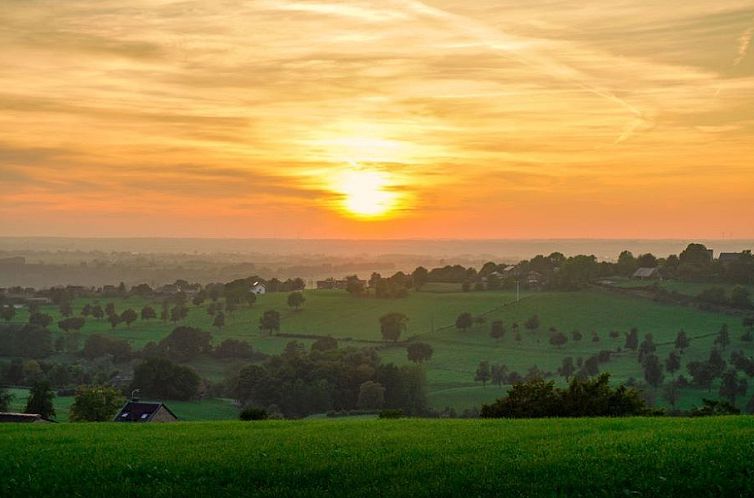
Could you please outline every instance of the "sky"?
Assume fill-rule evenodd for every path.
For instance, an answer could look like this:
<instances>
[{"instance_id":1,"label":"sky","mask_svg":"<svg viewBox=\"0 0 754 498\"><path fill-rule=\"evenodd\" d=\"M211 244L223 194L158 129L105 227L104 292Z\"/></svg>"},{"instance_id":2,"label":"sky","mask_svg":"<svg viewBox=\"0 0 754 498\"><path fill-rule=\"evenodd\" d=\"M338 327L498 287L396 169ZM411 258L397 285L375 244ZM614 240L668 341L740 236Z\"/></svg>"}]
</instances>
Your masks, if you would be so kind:
<instances>
[{"instance_id":1,"label":"sky","mask_svg":"<svg viewBox=\"0 0 754 498\"><path fill-rule=\"evenodd\" d=\"M0 235L353 238L754 238L754 2L727 0L475 1L447 0L296 1L152 0L0 0Z\"/></svg>"}]
</instances>

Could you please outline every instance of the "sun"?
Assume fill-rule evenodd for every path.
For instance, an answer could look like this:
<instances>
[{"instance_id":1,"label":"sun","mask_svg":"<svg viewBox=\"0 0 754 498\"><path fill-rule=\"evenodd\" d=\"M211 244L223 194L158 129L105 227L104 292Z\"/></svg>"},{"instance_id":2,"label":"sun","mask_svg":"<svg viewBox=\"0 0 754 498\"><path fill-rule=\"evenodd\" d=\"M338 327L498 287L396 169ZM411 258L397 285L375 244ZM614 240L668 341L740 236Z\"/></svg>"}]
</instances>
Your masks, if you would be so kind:
<instances>
[{"instance_id":1,"label":"sun","mask_svg":"<svg viewBox=\"0 0 754 498\"><path fill-rule=\"evenodd\" d=\"M383 171L355 166L340 173L336 181L335 189L342 197L342 207L344 211L354 217L372 219L386 217L398 207L399 195L391 189L393 182L389 173Z\"/></svg>"}]
</instances>

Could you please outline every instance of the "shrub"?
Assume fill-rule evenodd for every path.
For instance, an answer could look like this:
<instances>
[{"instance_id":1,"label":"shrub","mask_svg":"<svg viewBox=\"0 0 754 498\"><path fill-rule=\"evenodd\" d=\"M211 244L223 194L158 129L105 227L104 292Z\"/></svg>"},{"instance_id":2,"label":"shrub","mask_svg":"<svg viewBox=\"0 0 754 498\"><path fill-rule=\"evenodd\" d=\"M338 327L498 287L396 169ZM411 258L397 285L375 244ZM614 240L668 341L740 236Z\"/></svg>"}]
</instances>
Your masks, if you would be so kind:
<instances>
[{"instance_id":1,"label":"shrub","mask_svg":"<svg viewBox=\"0 0 754 498\"><path fill-rule=\"evenodd\" d=\"M403 418L404 414L403 410L397 409L388 409L380 411L378 418L383 419L396 419Z\"/></svg>"},{"instance_id":2,"label":"shrub","mask_svg":"<svg viewBox=\"0 0 754 498\"><path fill-rule=\"evenodd\" d=\"M259 408L249 407L245 407L241 412L239 416L240 420L246 421L259 420L264 420L268 419L268 414L266 410Z\"/></svg>"}]
</instances>

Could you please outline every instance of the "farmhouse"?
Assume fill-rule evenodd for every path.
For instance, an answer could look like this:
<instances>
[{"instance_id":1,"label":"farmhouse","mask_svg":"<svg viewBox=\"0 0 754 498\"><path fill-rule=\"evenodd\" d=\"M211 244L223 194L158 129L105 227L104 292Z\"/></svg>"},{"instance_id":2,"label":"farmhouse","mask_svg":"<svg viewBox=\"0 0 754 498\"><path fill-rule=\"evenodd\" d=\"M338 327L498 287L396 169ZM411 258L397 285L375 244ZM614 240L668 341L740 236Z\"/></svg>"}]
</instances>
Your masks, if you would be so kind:
<instances>
[{"instance_id":1,"label":"farmhouse","mask_svg":"<svg viewBox=\"0 0 754 498\"><path fill-rule=\"evenodd\" d=\"M266 287L264 283L260 281L256 281L251 285L250 292L254 294L261 295L266 294Z\"/></svg>"},{"instance_id":2,"label":"farmhouse","mask_svg":"<svg viewBox=\"0 0 754 498\"><path fill-rule=\"evenodd\" d=\"M113 420L115 422L174 422L178 420L177 416L164 404L160 402L145 402L134 400L129 400L125 404Z\"/></svg>"},{"instance_id":3,"label":"farmhouse","mask_svg":"<svg viewBox=\"0 0 754 498\"><path fill-rule=\"evenodd\" d=\"M634 272L632 278L642 280L652 280L660 278L659 270L656 268L643 267L638 269Z\"/></svg>"},{"instance_id":4,"label":"farmhouse","mask_svg":"<svg viewBox=\"0 0 754 498\"><path fill-rule=\"evenodd\" d=\"M39 414L16 413L10 412L0 412L0 423L48 423L52 421L44 418Z\"/></svg>"}]
</instances>

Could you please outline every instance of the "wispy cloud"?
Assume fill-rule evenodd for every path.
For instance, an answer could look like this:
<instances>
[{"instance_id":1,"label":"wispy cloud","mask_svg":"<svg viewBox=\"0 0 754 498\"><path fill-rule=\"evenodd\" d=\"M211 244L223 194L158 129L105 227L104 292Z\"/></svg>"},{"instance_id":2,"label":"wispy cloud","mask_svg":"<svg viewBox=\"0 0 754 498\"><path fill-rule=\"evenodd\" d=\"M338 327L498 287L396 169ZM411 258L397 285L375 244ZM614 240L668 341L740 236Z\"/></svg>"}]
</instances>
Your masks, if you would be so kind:
<instances>
[{"instance_id":1,"label":"wispy cloud","mask_svg":"<svg viewBox=\"0 0 754 498\"><path fill-rule=\"evenodd\" d=\"M733 63L734 66L737 66L741 63L748 53L754 31L754 25L752 25L742 33L738 40L738 47L737 56Z\"/></svg>"},{"instance_id":2,"label":"wispy cloud","mask_svg":"<svg viewBox=\"0 0 754 498\"><path fill-rule=\"evenodd\" d=\"M163 213L159 230L177 226L193 229L186 216L216 216L213 227L233 229L232 236L305 229L312 236L345 236L363 229L332 211L331 176L351 160L387 172L411 201L401 221L382 225L374 235L450 236L489 231L488 236L551 236L568 224L568 216L584 216L596 230L632 225L620 200L648 213L663 199L682 205L689 192L719 192L712 203L725 213L751 190L754 129L749 110L754 106L754 75L748 62L753 29L739 0L708 2L611 0L585 8L574 0L493 1L407 0L266 0L224 3L207 0L68 1L40 0L3 4L0 40L0 180L14 185L0 193L2 233L22 233L29 227L62 225L61 213L80 213L82 230L104 219L99 213L132 213L143 224L149 210ZM695 208L687 207L647 223L657 236ZM513 203L530 207L511 233L504 222ZM718 63L730 58L733 34L737 34L735 71ZM575 206L574 199L594 199L593 213ZM484 199L487 214L479 214L473 199ZM738 207L740 213L754 220L754 207Z\"/></svg>"}]
</instances>

